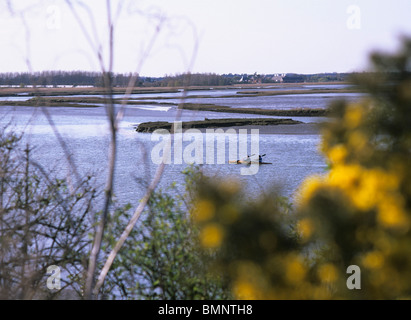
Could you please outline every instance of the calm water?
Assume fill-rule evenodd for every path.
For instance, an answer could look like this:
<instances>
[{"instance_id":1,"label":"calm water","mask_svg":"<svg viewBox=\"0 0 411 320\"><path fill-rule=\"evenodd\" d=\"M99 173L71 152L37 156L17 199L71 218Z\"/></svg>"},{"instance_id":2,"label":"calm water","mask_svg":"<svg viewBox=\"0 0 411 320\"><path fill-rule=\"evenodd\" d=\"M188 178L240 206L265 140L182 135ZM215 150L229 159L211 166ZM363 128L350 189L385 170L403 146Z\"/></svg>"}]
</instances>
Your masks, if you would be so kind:
<instances>
[{"instance_id":1,"label":"calm water","mask_svg":"<svg viewBox=\"0 0 411 320\"><path fill-rule=\"evenodd\" d=\"M253 108L276 109L312 108L326 108L332 100L339 99L344 99L350 101L356 100L363 95L356 93L327 93L325 94L295 94L271 96L244 97L240 98L232 97L223 97L191 98L188 96L184 101L188 103L198 103L213 104L238 108ZM180 99L153 99L147 98L146 101L179 103Z\"/></svg>"},{"instance_id":2,"label":"calm water","mask_svg":"<svg viewBox=\"0 0 411 320\"><path fill-rule=\"evenodd\" d=\"M282 193L290 197L305 177L311 174L324 172L326 165L322 156L318 152L317 147L321 137L317 134L304 134L296 132L292 134L259 134L259 148L261 154L267 154L264 160L274 164L260 166L257 174L243 177L240 173L241 166L228 164L208 164L202 166L205 173L211 176L215 175L230 176L241 180L247 187L251 194L260 194L276 184L282 186ZM135 132L135 125L145 121L173 121L177 111L174 107L142 106L131 106L126 108L125 117L121 123L118 138L118 165L116 169L115 193L121 203L130 202L136 204L144 191L140 183L146 183L152 178L157 167L151 160L150 153L156 142L151 141L151 134ZM95 173L100 184L105 185L107 161L109 146L108 124L104 108L60 108L48 108L56 127L73 154L73 158L80 173ZM56 137L50 124L41 110L29 107L1 107L0 112L0 120L3 127L9 122L14 130L25 133L24 139L34 147L34 156L39 163L48 168L53 168L63 175L67 172L67 163L63 150ZM296 103L296 107L305 105L313 107L316 101L330 100L324 96L300 95L291 97L287 96L265 97L237 99L236 106L251 103L243 99L254 99L253 106L262 107L264 101L271 104L293 99L286 103ZM169 164L166 168L160 184L164 189L174 180L182 193L183 191L183 176L181 172L187 165ZM191 120L209 118L228 118L239 117L238 114L184 111L182 120ZM298 118L305 122L315 122L325 120L318 118ZM183 149L191 142L184 142ZM256 114L249 117L262 117ZM214 101L218 98L206 98ZM205 158L207 149L203 149ZM232 98L221 99L227 101Z\"/></svg>"}]
</instances>

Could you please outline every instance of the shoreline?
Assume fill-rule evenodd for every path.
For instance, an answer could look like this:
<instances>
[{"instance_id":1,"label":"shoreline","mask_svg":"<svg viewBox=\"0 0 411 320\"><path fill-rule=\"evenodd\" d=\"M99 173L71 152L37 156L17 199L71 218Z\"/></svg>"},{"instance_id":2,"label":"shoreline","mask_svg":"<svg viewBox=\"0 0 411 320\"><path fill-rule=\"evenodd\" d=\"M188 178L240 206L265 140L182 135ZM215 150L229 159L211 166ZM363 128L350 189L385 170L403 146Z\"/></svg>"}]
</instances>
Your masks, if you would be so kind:
<instances>
[{"instance_id":1,"label":"shoreline","mask_svg":"<svg viewBox=\"0 0 411 320\"><path fill-rule=\"evenodd\" d=\"M205 103L182 103L162 102L138 100L127 100L124 105L141 105L164 106L168 106L175 107L180 109L196 111L222 112L227 113L250 114L254 114L270 116L293 117L324 117L329 115L329 110L320 108L304 108L282 109L243 108L238 108L220 105ZM34 97L27 100L20 101L12 100L0 101L0 106L13 106L36 107L65 107L88 108L96 108L100 107L106 103L106 99L101 97L63 97L59 98L55 97ZM116 104L122 104L125 99L114 98L113 101Z\"/></svg>"},{"instance_id":2,"label":"shoreline","mask_svg":"<svg viewBox=\"0 0 411 320\"><path fill-rule=\"evenodd\" d=\"M127 88L113 87L113 103L126 106L137 105L165 106L194 111L220 112L246 115L247 114L281 117L326 117L330 115L329 110L324 108L303 108L296 106L290 109L271 109L253 107L243 108L205 103L201 103L201 98L211 98L207 95L196 95L184 96L183 89L191 91L201 90L252 89L252 91L245 91L227 95L218 95L217 98L246 98L264 96L290 95L328 93L336 93L359 92L354 88L305 88L309 86L333 85L349 85L349 82L315 82L311 83L278 83L256 84L239 84L227 86L175 87L135 87L130 92L136 95L130 100L118 95L124 94ZM107 99L103 96L106 92L105 88L98 87L48 88L4 88L0 89L0 97L27 97L27 100L8 100L0 101L0 106L53 107L96 108L100 107L107 103ZM164 93L181 93L182 97L170 96L160 96ZM186 98L193 99L200 99L199 103L185 102ZM138 94L152 94L152 97L139 97ZM169 100L182 99L179 102Z\"/></svg>"},{"instance_id":3,"label":"shoreline","mask_svg":"<svg viewBox=\"0 0 411 320\"><path fill-rule=\"evenodd\" d=\"M273 109L251 108L237 108L225 106L209 104L202 104L184 103L178 107L185 110L200 111L221 112L228 113L251 114L255 114L271 116L288 116L315 117L324 117L329 115L329 109L313 108L305 108L283 109Z\"/></svg>"},{"instance_id":4,"label":"shoreline","mask_svg":"<svg viewBox=\"0 0 411 320\"><path fill-rule=\"evenodd\" d=\"M272 127L280 125L285 126L291 126L295 125L304 124L303 122L291 119L256 118L234 118L232 119L213 119L207 120L191 121L181 122L181 127L183 132L188 129L200 129L204 130L208 129L227 128L237 128L245 127L250 128L255 127L255 128L271 126ZM136 127L135 131L145 133L151 133L157 130L162 129L170 131L172 130L173 122L158 121L153 122L145 122L141 123Z\"/></svg>"},{"instance_id":5,"label":"shoreline","mask_svg":"<svg viewBox=\"0 0 411 320\"><path fill-rule=\"evenodd\" d=\"M214 90L237 89L262 89L288 87L299 87L319 85L350 85L353 83L340 81L342 82L321 82L277 83L247 84L239 84L220 86L190 86L186 87L182 86L176 87L134 87L131 93L133 94L162 93L176 93L181 92L184 90L192 91L201 90ZM0 87L0 96L19 96L23 95L32 96L41 95L39 96L71 95L92 95L101 94L103 95L107 93L106 89L102 87L36 87ZM127 87L112 87L113 94L125 94ZM331 90L340 90L338 89L328 89ZM340 89L344 91L348 89ZM312 89L315 90L322 90L320 89Z\"/></svg>"},{"instance_id":6,"label":"shoreline","mask_svg":"<svg viewBox=\"0 0 411 320\"><path fill-rule=\"evenodd\" d=\"M173 103L137 100L128 100L125 106L130 105L170 106L186 110L230 113L241 114L256 114L269 116L302 117L324 117L329 115L329 110L320 108L304 108L282 109L243 108L238 108L220 105L195 103ZM97 97L90 98L88 97L73 97L65 98L43 97L34 97L24 101L0 101L0 106L11 106L46 107L66 107L89 108L97 108L105 104L105 98ZM121 104L124 99L113 99L114 104Z\"/></svg>"},{"instance_id":7,"label":"shoreline","mask_svg":"<svg viewBox=\"0 0 411 320\"><path fill-rule=\"evenodd\" d=\"M321 123L299 123L301 124L287 125L283 125L281 124L277 125L257 126L259 125L240 126L233 128L237 130L243 129L247 129L247 133L252 129L258 129L260 135L317 135L321 135Z\"/></svg>"}]
</instances>

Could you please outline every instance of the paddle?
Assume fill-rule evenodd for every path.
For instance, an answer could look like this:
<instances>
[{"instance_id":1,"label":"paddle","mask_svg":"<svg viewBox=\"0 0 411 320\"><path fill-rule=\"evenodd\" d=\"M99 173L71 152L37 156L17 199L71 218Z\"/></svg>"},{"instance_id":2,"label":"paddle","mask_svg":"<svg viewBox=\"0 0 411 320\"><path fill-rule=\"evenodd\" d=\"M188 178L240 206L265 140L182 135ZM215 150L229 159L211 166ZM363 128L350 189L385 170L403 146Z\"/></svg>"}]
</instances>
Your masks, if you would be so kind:
<instances>
[{"instance_id":1,"label":"paddle","mask_svg":"<svg viewBox=\"0 0 411 320\"><path fill-rule=\"evenodd\" d=\"M256 154L253 154L249 156L250 158ZM245 160L245 159L244 158L244 160Z\"/></svg>"}]
</instances>

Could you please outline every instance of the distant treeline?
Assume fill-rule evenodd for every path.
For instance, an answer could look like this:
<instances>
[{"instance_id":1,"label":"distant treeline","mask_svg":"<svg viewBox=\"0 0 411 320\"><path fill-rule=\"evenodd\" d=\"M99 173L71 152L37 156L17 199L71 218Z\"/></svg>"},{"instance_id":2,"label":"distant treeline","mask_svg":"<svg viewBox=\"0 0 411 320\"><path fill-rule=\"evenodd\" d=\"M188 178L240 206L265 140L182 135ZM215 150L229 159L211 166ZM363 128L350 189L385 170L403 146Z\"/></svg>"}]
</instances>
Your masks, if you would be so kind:
<instances>
[{"instance_id":1,"label":"distant treeline","mask_svg":"<svg viewBox=\"0 0 411 320\"><path fill-rule=\"evenodd\" d=\"M166 76L162 78L150 78L151 84L155 86L172 87L180 87L185 85L198 86L219 86L230 85L234 83L233 80L225 75L220 75L213 73L193 73L189 74L183 74Z\"/></svg>"},{"instance_id":2,"label":"distant treeline","mask_svg":"<svg viewBox=\"0 0 411 320\"><path fill-rule=\"evenodd\" d=\"M193 73L189 74L167 75L163 77L138 77L137 81L135 85L140 87L144 86L165 87L180 87L185 85L198 86L219 86L236 84L241 83L282 83L319 82L342 81L346 81L351 74L345 73L330 73L312 74L308 75L304 74L251 74L226 74L204 73ZM18 86L23 87L32 85L41 86L85 86L102 87L104 84L104 78L102 72L74 71L44 71L42 72L28 73L26 72L0 73L0 86ZM111 84L116 87L124 87L128 85L132 74L110 73Z\"/></svg>"},{"instance_id":3,"label":"distant treeline","mask_svg":"<svg viewBox=\"0 0 411 320\"><path fill-rule=\"evenodd\" d=\"M318 74L288 74L283 78L283 82L287 83L310 82L332 82L347 81L351 74L349 73L322 73Z\"/></svg>"},{"instance_id":4,"label":"distant treeline","mask_svg":"<svg viewBox=\"0 0 411 320\"><path fill-rule=\"evenodd\" d=\"M74 71L42 71L44 72L26 73L28 72L18 73L17 72L11 73L0 73L0 85L5 86L20 86L22 87L31 85L42 86L88 86L101 87L104 85L103 74L100 72ZM127 86L132 74L111 74L112 85L117 86Z\"/></svg>"},{"instance_id":5,"label":"distant treeline","mask_svg":"<svg viewBox=\"0 0 411 320\"><path fill-rule=\"evenodd\" d=\"M104 84L104 78L102 73L98 72L72 71L43 71L45 72L27 73L0 73L0 86L20 86L22 87L31 85L42 86L87 86L102 87ZM138 77L135 86L180 87L188 84L194 86L210 86L229 85L234 83L235 79L230 76L220 75L212 73L195 73L191 74L166 75L165 77ZM132 74L125 74L111 73L110 75L113 87L124 87L128 85Z\"/></svg>"}]
</instances>

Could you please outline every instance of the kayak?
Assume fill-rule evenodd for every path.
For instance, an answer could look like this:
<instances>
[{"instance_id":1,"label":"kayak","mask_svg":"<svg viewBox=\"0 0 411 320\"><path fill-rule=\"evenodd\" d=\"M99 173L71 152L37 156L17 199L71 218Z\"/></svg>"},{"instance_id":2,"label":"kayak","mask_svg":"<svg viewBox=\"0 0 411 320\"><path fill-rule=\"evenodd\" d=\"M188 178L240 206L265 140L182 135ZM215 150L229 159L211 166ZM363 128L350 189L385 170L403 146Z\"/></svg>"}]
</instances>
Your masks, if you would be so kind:
<instances>
[{"instance_id":1,"label":"kayak","mask_svg":"<svg viewBox=\"0 0 411 320\"><path fill-rule=\"evenodd\" d=\"M232 164L273 164L268 162L251 161L249 162L250 161L240 160L230 160L229 163Z\"/></svg>"}]
</instances>

